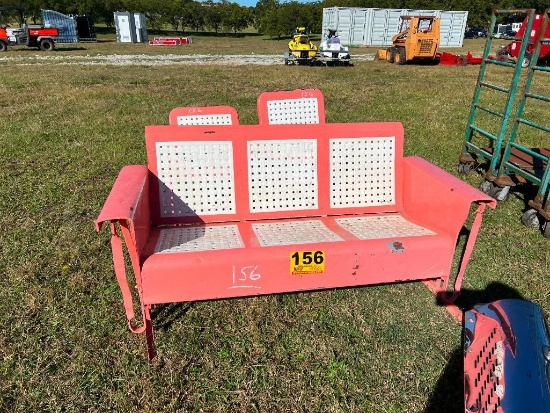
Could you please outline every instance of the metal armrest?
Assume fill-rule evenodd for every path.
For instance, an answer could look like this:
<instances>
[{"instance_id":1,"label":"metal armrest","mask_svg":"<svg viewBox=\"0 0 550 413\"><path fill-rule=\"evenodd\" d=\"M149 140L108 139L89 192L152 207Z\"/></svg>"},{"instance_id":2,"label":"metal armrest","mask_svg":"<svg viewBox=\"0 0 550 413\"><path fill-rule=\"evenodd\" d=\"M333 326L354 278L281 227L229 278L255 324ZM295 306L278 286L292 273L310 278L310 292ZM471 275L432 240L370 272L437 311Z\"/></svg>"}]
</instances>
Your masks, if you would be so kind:
<instances>
[{"instance_id":1,"label":"metal armrest","mask_svg":"<svg viewBox=\"0 0 550 413\"><path fill-rule=\"evenodd\" d=\"M139 254L149 237L151 222L149 202L149 172L147 167L138 165L125 166L119 174L107 199L96 221L96 229L100 232L103 222L109 222L112 234L111 242L115 272L121 291L129 328L135 333L141 333L145 331L148 325L148 310L143 304L142 297L141 270ZM135 326L134 321L135 315L133 307L131 291L127 279L122 244L117 228L117 222L122 231L131 261L134 273L141 306L142 320L141 326Z\"/></svg>"},{"instance_id":2,"label":"metal armrest","mask_svg":"<svg viewBox=\"0 0 550 413\"><path fill-rule=\"evenodd\" d=\"M140 251L145 244L149 236L151 222L149 200L149 180L148 176L149 172L147 167L140 165L130 165L123 168L119 174L107 199L96 221L96 229L100 232L103 222L118 222L129 221L129 225L136 249Z\"/></svg>"},{"instance_id":3,"label":"metal armrest","mask_svg":"<svg viewBox=\"0 0 550 413\"><path fill-rule=\"evenodd\" d=\"M408 157L403 160L404 164L403 197L404 213L410 216L418 223L447 233L457 240L460 231L468 217L472 203L476 203L478 206L463 253L452 291L450 296L440 294L447 290L447 284L440 286L436 283L430 282L424 282L446 305L450 306L459 294L466 268L472 253L482 221L482 216L486 206L495 207L497 201L480 191L423 159L416 157ZM458 318L462 318L462 313L453 311L457 307L448 310Z\"/></svg>"},{"instance_id":4,"label":"metal armrest","mask_svg":"<svg viewBox=\"0 0 550 413\"><path fill-rule=\"evenodd\" d=\"M485 204L495 209L497 201L475 188L434 165L419 157L407 157L403 159L404 165L403 196L404 212L424 224L441 229L452 234L458 234L469 214L472 203Z\"/></svg>"}]
</instances>

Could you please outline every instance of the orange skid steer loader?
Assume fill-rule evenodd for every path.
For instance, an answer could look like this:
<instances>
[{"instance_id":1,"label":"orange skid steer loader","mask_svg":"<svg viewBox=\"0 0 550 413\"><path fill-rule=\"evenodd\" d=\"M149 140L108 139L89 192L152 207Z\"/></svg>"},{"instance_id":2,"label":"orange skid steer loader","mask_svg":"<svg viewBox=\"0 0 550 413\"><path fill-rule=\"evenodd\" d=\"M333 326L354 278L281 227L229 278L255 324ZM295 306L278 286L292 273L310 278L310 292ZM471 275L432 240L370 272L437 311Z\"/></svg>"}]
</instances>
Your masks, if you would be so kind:
<instances>
[{"instance_id":1,"label":"orange skid steer loader","mask_svg":"<svg viewBox=\"0 0 550 413\"><path fill-rule=\"evenodd\" d=\"M402 16L400 29L398 34L394 35L392 39L392 46L386 49L379 50L379 58L384 59L391 63L402 64L413 62L439 63L439 56L437 52L440 42L440 19L433 16Z\"/></svg>"}]
</instances>

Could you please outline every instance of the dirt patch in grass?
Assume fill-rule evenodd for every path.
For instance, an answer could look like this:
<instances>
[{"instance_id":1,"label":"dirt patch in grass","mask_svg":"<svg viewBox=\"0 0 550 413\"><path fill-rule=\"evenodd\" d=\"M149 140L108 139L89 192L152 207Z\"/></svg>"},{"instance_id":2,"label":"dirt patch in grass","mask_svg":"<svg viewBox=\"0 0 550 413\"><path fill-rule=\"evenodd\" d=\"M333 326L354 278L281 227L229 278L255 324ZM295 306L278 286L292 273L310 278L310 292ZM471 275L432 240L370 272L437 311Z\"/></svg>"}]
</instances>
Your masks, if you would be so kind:
<instances>
[{"instance_id":1,"label":"dirt patch in grass","mask_svg":"<svg viewBox=\"0 0 550 413\"><path fill-rule=\"evenodd\" d=\"M256 65L263 65L268 66L275 65L284 65L284 59L282 55L276 54L265 55L263 54L253 54L217 55L203 54L181 55L177 54L155 55L138 54L120 55L115 54L107 55L70 55L39 54L31 56L6 57L0 58L0 63L9 63L17 65L55 64L58 65L99 65L132 66L140 65L151 66L158 66L178 64L189 65L229 65L233 66ZM374 60L374 54L353 55L353 61L361 61Z\"/></svg>"}]
</instances>

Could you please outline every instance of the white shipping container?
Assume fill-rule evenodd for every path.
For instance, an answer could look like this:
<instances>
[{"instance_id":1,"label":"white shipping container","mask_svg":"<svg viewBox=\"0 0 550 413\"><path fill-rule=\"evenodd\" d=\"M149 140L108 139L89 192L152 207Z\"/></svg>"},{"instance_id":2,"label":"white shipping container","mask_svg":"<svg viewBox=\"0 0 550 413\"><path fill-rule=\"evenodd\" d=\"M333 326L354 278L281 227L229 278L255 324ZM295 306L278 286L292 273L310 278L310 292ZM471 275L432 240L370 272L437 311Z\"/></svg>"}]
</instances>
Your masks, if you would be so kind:
<instances>
[{"instance_id":1,"label":"white shipping container","mask_svg":"<svg viewBox=\"0 0 550 413\"><path fill-rule=\"evenodd\" d=\"M423 10L403 9L350 8L332 7L323 9L323 18L322 25L324 34L328 29L337 30L342 44L350 46L388 46L392 44L392 36L398 33L401 16L410 15L425 15L441 17L441 47L462 47L468 12L462 11Z\"/></svg>"}]
</instances>

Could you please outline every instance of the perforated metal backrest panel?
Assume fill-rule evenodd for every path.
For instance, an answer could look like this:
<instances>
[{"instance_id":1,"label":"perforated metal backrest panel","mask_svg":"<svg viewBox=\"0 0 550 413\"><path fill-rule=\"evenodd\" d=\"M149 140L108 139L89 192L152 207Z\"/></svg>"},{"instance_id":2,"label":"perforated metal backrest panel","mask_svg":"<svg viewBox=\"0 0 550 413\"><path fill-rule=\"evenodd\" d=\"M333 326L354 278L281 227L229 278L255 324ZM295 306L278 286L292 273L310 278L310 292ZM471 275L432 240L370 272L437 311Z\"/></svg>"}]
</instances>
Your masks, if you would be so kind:
<instances>
[{"instance_id":1,"label":"perforated metal backrest panel","mask_svg":"<svg viewBox=\"0 0 550 413\"><path fill-rule=\"evenodd\" d=\"M160 216L164 218L169 217L190 217L200 215L230 214L235 212L235 191L232 142L226 141L210 142L189 141L185 142L157 142L156 147L159 184L159 196Z\"/></svg>"},{"instance_id":2,"label":"perforated metal backrest panel","mask_svg":"<svg viewBox=\"0 0 550 413\"><path fill-rule=\"evenodd\" d=\"M230 114L213 114L209 115L195 115L177 116L177 125L181 126L198 125L208 125L206 126L215 125L232 125L232 118Z\"/></svg>"},{"instance_id":3,"label":"perforated metal backrest panel","mask_svg":"<svg viewBox=\"0 0 550 413\"><path fill-rule=\"evenodd\" d=\"M316 209L318 205L317 158L317 141L313 139L301 140L275 140L267 141L259 140L247 142L248 158L248 173L249 204L250 212L265 212Z\"/></svg>"},{"instance_id":4,"label":"perforated metal backrest panel","mask_svg":"<svg viewBox=\"0 0 550 413\"><path fill-rule=\"evenodd\" d=\"M210 227L200 226L196 226L162 229L155 249L155 253L170 253L200 251L240 248L245 248L239 232L237 225L223 225Z\"/></svg>"},{"instance_id":5,"label":"perforated metal backrest panel","mask_svg":"<svg viewBox=\"0 0 550 413\"><path fill-rule=\"evenodd\" d=\"M389 205L395 204L395 140L392 136L382 138L368 138L330 139L330 204L332 208Z\"/></svg>"},{"instance_id":6,"label":"perforated metal backrest panel","mask_svg":"<svg viewBox=\"0 0 550 413\"><path fill-rule=\"evenodd\" d=\"M170 125L187 126L199 125L214 126L226 126L239 124L237 111L232 106L211 106L203 107L194 106L190 107L178 107L172 110L169 115Z\"/></svg>"},{"instance_id":7,"label":"perforated metal backrest panel","mask_svg":"<svg viewBox=\"0 0 550 413\"><path fill-rule=\"evenodd\" d=\"M342 241L343 239L328 228L320 220L308 220L304 221L276 222L270 223L253 224L252 227L259 241L262 246L288 245L312 243Z\"/></svg>"},{"instance_id":8,"label":"perforated metal backrest panel","mask_svg":"<svg viewBox=\"0 0 550 413\"><path fill-rule=\"evenodd\" d=\"M296 99L272 100L267 102L268 118L269 124L319 124L319 109L318 100L315 98L300 98Z\"/></svg>"}]
</instances>

